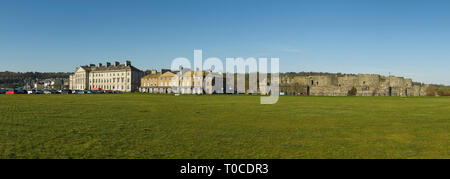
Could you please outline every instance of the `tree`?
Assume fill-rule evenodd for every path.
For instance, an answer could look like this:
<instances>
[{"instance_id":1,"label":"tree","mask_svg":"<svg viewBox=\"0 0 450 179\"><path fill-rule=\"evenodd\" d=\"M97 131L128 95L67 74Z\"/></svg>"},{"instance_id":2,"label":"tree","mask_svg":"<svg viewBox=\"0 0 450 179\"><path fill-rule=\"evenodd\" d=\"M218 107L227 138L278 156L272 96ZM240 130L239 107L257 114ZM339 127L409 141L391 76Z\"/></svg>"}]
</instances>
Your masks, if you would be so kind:
<instances>
[{"instance_id":1,"label":"tree","mask_svg":"<svg viewBox=\"0 0 450 179\"><path fill-rule=\"evenodd\" d=\"M438 92L437 92L439 96L450 96L450 90L446 89L440 89L442 90L438 90Z\"/></svg>"},{"instance_id":2,"label":"tree","mask_svg":"<svg viewBox=\"0 0 450 179\"><path fill-rule=\"evenodd\" d=\"M357 89L354 87L352 87L352 89L348 91L348 96L356 96L357 93Z\"/></svg>"},{"instance_id":3,"label":"tree","mask_svg":"<svg viewBox=\"0 0 450 179\"><path fill-rule=\"evenodd\" d=\"M435 96L436 94L436 90L434 86L430 85L425 89L425 94L428 96Z\"/></svg>"}]
</instances>

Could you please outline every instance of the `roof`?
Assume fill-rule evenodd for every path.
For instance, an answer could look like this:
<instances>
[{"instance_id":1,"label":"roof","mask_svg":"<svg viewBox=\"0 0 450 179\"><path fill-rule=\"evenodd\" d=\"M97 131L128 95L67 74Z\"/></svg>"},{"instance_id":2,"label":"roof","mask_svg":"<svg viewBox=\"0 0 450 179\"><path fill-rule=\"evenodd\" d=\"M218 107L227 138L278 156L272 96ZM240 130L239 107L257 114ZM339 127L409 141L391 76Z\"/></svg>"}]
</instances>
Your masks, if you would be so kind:
<instances>
[{"instance_id":1,"label":"roof","mask_svg":"<svg viewBox=\"0 0 450 179\"><path fill-rule=\"evenodd\" d=\"M85 66L83 67L89 68L92 72L105 71L113 71L124 70L128 70L126 69L133 71L142 71L138 69L133 66L127 66L124 64L119 64L121 65L115 66L114 65L107 67L108 66L103 66L99 67L101 66L89 67Z\"/></svg>"},{"instance_id":2,"label":"roof","mask_svg":"<svg viewBox=\"0 0 450 179\"><path fill-rule=\"evenodd\" d=\"M75 71L77 71L79 69L83 69L83 70L88 72L92 70L87 66L80 66L78 67L77 67Z\"/></svg>"},{"instance_id":3,"label":"roof","mask_svg":"<svg viewBox=\"0 0 450 179\"><path fill-rule=\"evenodd\" d=\"M168 71L164 73L163 72L162 76L175 76L176 74L172 72Z\"/></svg>"},{"instance_id":4,"label":"roof","mask_svg":"<svg viewBox=\"0 0 450 179\"><path fill-rule=\"evenodd\" d=\"M156 74L152 74L144 76L143 78L148 78L148 79L152 78L156 78L160 76L162 74L158 73Z\"/></svg>"}]
</instances>

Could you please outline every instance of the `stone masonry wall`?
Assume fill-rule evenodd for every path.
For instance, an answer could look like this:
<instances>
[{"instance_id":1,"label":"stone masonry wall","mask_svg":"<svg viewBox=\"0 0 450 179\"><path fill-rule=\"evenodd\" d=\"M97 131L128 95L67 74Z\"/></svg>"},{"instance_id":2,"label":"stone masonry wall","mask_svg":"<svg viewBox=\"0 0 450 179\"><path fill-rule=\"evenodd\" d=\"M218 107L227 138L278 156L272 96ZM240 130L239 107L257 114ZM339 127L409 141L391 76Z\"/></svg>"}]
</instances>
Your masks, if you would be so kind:
<instances>
[{"instance_id":1,"label":"stone masonry wall","mask_svg":"<svg viewBox=\"0 0 450 179\"><path fill-rule=\"evenodd\" d=\"M280 91L290 95L302 95L325 96L347 96L349 90L351 90L354 86L357 90L357 96L424 96L425 94L424 90L426 86L422 85L414 85L411 79L406 79L402 77L388 76L383 76L375 74L342 75L338 74L325 74L327 75L304 76L294 76L280 75Z\"/></svg>"}]
</instances>

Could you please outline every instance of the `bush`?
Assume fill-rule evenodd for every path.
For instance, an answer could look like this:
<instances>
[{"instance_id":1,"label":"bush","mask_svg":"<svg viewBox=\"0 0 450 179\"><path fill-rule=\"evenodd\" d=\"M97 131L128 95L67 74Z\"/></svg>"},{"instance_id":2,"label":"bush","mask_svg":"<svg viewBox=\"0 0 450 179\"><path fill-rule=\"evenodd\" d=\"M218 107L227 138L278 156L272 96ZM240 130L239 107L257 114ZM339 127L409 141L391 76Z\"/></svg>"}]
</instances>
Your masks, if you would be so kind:
<instances>
[{"instance_id":1,"label":"bush","mask_svg":"<svg viewBox=\"0 0 450 179\"><path fill-rule=\"evenodd\" d=\"M356 96L357 92L357 90L354 86L352 89L348 91L348 96Z\"/></svg>"},{"instance_id":2,"label":"bush","mask_svg":"<svg viewBox=\"0 0 450 179\"><path fill-rule=\"evenodd\" d=\"M436 91L435 87L430 85L431 86L428 86L425 90L426 97L427 96L436 96Z\"/></svg>"},{"instance_id":3,"label":"bush","mask_svg":"<svg viewBox=\"0 0 450 179\"><path fill-rule=\"evenodd\" d=\"M441 89L443 90L438 90L437 94L440 96L450 96L450 90L446 89Z\"/></svg>"}]
</instances>

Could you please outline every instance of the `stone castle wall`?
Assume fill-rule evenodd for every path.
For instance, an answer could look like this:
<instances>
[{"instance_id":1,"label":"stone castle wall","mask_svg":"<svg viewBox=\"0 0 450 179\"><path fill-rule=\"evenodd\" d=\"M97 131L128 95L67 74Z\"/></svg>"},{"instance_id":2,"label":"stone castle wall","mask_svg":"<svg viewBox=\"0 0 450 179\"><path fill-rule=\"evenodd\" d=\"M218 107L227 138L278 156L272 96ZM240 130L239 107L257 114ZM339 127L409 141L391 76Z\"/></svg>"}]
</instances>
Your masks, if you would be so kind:
<instances>
[{"instance_id":1,"label":"stone castle wall","mask_svg":"<svg viewBox=\"0 0 450 179\"><path fill-rule=\"evenodd\" d=\"M338 74L327 74L323 75L303 76L280 75L280 91L290 95L301 95L324 96L348 96L348 91L355 87L357 90L357 96L424 96L425 94L424 90L426 86L414 84L411 79L401 77L389 76L388 77L374 74L343 75Z\"/></svg>"}]
</instances>

